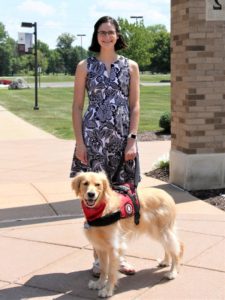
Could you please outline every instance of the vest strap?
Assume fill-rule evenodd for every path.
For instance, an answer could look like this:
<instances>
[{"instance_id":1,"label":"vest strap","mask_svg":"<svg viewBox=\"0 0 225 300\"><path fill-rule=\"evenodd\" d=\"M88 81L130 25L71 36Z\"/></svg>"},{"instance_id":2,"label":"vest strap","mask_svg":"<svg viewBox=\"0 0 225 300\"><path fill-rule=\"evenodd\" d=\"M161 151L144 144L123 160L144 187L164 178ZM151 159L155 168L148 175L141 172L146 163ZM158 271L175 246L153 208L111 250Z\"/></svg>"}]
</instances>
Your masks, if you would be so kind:
<instances>
[{"instance_id":1,"label":"vest strap","mask_svg":"<svg viewBox=\"0 0 225 300\"><path fill-rule=\"evenodd\" d=\"M130 192L130 187L123 185L119 185L117 186L113 186L113 189L117 192L121 194L126 195L131 199L133 205L134 211L134 221L136 225L138 225L140 220L140 205L138 195L135 187L133 192ZM118 211L111 214L108 214L102 217L92 220L88 220L87 223L91 226L99 227L100 226L107 226L112 224L125 217L121 214L121 211ZM125 216L128 217L130 216Z\"/></svg>"}]
</instances>

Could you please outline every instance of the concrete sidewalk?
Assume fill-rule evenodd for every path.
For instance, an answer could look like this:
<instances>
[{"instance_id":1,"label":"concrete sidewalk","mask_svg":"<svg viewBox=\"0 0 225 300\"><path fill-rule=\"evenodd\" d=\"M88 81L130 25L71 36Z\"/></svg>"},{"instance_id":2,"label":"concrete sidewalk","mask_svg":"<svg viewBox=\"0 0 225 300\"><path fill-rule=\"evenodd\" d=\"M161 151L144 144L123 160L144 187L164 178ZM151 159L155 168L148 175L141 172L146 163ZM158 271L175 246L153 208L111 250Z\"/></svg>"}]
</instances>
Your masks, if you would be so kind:
<instances>
[{"instance_id":1,"label":"concrete sidewalk","mask_svg":"<svg viewBox=\"0 0 225 300\"><path fill-rule=\"evenodd\" d=\"M74 86L74 82L72 81L70 82L41 82L39 88L57 88L68 87L72 87ZM169 82L140 82L140 85L143 86L169 86L172 84ZM34 84L32 83L28 85L32 88L34 88ZM7 88L9 86L4 86L4 88Z\"/></svg>"},{"instance_id":2,"label":"concrete sidewalk","mask_svg":"<svg viewBox=\"0 0 225 300\"><path fill-rule=\"evenodd\" d=\"M90 270L93 260L91 247L82 232L83 220L79 202L75 199L70 187L70 180L68 176L75 142L60 140L25 122L0 106L0 248L1 252L0 275L0 299L14 300L25 299L97 299L97 292L88 290L87 283L91 277ZM152 186L167 190L174 198L177 204L178 218L178 231L180 238L185 244L185 253L180 274L175 281L164 281L163 276L167 269L157 269L156 259L162 255L162 250L159 245L142 237L136 242L131 243L127 252L128 260L135 265L137 272L135 276L121 276L120 282L113 299L136 299L141 300L154 299L225 299L225 217L224 212L191 196L190 194L164 182L144 176L144 172L149 171L152 165L157 159L170 150L170 141L156 142L139 142L139 146L142 175L141 185L146 188Z\"/></svg>"}]
</instances>

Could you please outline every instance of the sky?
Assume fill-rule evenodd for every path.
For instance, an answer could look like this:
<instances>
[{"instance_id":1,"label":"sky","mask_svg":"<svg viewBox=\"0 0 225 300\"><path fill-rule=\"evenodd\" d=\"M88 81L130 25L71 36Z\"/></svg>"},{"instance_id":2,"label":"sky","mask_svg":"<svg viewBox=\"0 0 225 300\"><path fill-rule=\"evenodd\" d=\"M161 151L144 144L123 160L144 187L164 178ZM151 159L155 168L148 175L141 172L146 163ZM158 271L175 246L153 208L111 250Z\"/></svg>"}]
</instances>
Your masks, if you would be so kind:
<instances>
[{"instance_id":1,"label":"sky","mask_svg":"<svg viewBox=\"0 0 225 300\"><path fill-rule=\"evenodd\" d=\"M68 33L73 34L76 38L72 46L82 46L87 50L91 42L94 25L99 18L103 16L108 15L114 18L125 18L131 23L136 21L129 17L134 16L143 16L144 24L146 26L161 24L165 25L168 31L170 31L170 0L92 0L8 0L4 6L2 2L0 13L0 22L4 24L6 30L13 39L18 40L18 32L33 32L33 28L21 28L21 22L37 22L37 38L43 42L49 45L50 49L56 48L57 40L58 36L64 33ZM77 34L86 34L81 39Z\"/></svg>"}]
</instances>

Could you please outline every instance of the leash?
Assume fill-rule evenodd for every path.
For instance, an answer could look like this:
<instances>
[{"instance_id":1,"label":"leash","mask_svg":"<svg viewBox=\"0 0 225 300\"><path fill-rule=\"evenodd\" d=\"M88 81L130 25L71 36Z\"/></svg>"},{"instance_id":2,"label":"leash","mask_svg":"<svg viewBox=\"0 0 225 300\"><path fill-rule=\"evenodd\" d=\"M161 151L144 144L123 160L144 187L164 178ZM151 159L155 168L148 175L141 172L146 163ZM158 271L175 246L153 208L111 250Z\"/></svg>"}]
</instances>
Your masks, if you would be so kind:
<instances>
[{"instance_id":1,"label":"leash","mask_svg":"<svg viewBox=\"0 0 225 300\"><path fill-rule=\"evenodd\" d=\"M138 152L135 158L135 170L134 185L135 189L137 188L138 184L140 181L140 166L139 159L139 155Z\"/></svg>"},{"instance_id":2,"label":"leash","mask_svg":"<svg viewBox=\"0 0 225 300\"><path fill-rule=\"evenodd\" d=\"M140 220L140 203L137 191L137 187L139 182L140 182L140 170L139 155L138 152L135 158L135 165L134 184L134 192L130 193L130 188L124 185L114 185L112 186L114 190L118 191L119 193L123 193L128 195L132 201L134 208L134 221L136 225L138 225Z\"/></svg>"},{"instance_id":3,"label":"leash","mask_svg":"<svg viewBox=\"0 0 225 300\"><path fill-rule=\"evenodd\" d=\"M137 201L132 200L134 205L135 211L134 218L136 226L137 225L139 224L140 216L140 203L137 191L137 187L140 180L140 166L139 159L139 155L138 152L135 158L135 172L134 185L134 189L136 198L135 200Z\"/></svg>"},{"instance_id":4,"label":"leash","mask_svg":"<svg viewBox=\"0 0 225 300\"><path fill-rule=\"evenodd\" d=\"M138 225L140 220L140 204L137 192L137 187L140 180L140 170L139 157L138 152L135 158L135 167L134 182L132 187L128 184L130 186L124 185L120 185L112 184L112 188L117 192L127 196L129 197L132 203L134 214L133 212L134 220L135 224ZM107 226L112 224L124 217L120 211L117 211L117 212L110 214L104 216L93 220L88 220L85 226L88 230L88 226L92 226L96 227L103 226ZM123 163L122 161L119 166Z\"/></svg>"}]
</instances>

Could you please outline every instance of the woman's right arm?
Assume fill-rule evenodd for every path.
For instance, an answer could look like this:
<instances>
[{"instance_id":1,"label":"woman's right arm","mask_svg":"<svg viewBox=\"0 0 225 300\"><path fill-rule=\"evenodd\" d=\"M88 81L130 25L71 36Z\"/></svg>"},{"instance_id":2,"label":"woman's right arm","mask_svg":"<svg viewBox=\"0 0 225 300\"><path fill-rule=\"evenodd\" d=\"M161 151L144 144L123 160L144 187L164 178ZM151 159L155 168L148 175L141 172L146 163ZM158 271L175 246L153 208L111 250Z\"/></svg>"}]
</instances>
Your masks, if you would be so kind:
<instances>
[{"instance_id":1,"label":"woman's right arm","mask_svg":"<svg viewBox=\"0 0 225 300\"><path fill-rule=\"evenodd\" d=\"M84 103L85 95L85 90L87 71L87 64L86 60L84 60L79 63L76 70L74 86L74 97L73 101L72 114L73 126L76 142L76 151L75 155L82 163L87 164L87 152L86 147L84 143L82 132L82 119Z\"/></svg>"}]
</instances>

